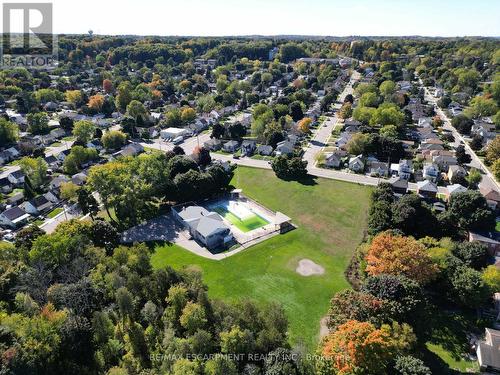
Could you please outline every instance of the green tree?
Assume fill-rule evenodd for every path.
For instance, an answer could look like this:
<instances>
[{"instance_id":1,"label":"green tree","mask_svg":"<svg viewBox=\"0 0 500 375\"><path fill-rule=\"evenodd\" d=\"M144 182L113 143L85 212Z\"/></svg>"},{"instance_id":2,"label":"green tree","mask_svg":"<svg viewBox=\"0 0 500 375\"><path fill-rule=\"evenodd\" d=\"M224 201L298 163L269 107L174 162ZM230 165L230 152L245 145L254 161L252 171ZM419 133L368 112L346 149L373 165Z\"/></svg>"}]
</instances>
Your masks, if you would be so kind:
<instances>
[{"instance_id":1,"label":"green tree","mask_svg":"<svg viewBox=\"0 0 500 375\"><path fill-rule=\"evenodd\" d=\"M118 130L112 130L105 132L101 138L104 147L108 150L114 150L119 148L125 144L127 138L125 134L122 132Z\"/></svg>"},{"instance_id":2,"label":"green tree","mask_svg":"<svg viewBox=\"0 0 500 375\"><path fill-rule=\"evenodd\" d=\"M73 131L72 132L78 141L84 144L86 144L93 138L96 131L96 125L90 121L86 120L81 120L74 123Z\"/></svg>"},{"instance_id":3,"label":"green tree","mask_svg":"<svg viewBox=\"0 0 500 375\"><path fill-rule=\"evenodd\" d=\"M199 329L203 329L207 323L206 313L202 305L189 301L182 310L182 314L179 320L182 327L186 329L189 334L193 334L195 332Z\"/></svg>"},{"instance_id":4,"label":"green tree","mask_svg":"<svg viewBox=\"0 0 500 375\"><path fill-rule=\"evenodd\" d=\"M495 220L493 212L489 208L485 199L480 192L467 190L469 191L454 194L450 197L448 213L457 225L464 230L471 230L488 231L493 230L495 224Z\"/></svg>"},{"instance_id":5,"label":"green tree","mask_svg":"<svg viewBox=\"0 0 500 375\"><path fill-rule=\"evenodd\" d=\"M48 166L42 157L37 158L23 157L19 163L20 168L23 172L29 179L31 183L35 190L38 190L47 180L47 172Z\"/></svg>"},{"instance_id":6,"label":"green tree","mask_svg":"<svg viewBox=\"0 0 500 375\"><path fill-rule=\"evenodd\" d=\"M48 127L49 118L45 112L41 112L37 113L30 113L27 115L28 129L32 134L39 135L47 134L49 131L49 125Z\"/></svg>"},{"instance_id":7,"label":"green tree","mask_svg":"<svg viewBox=\"0 0 500 375\"><path fill-rule=\"evenodd\" d=\"M131 102L132 98L131 92L133 91L133 88L130 82L126 81L125 81L121 83L120 84L117 89L116 102L116 107L122 111L126 111L125 110L130 102Z\"/></svg>"},{"instance_id":8,"label":"green tree","mask_svg":"<svg viewBox=\"0 0 500 375\"><path fill-rule=\"evenodd\" d=\"M0 117L0 147L2 147L14 142L18 139L18 126L14 123L9 121L2 117Z\"/></svg>"},{"instance_id":9,"label":"green tree","mask_svg":"<svg viewBox=\"0 0 500 375\"><path fill-rule=\"evenodd\" d=\"M393 81L389 80L382 82L379 88L381 95L387 100L395 93L396 89L396 85Z\"/></svg>"},{"instance_id":10,"label":"green tree","mask_svg":"<svg viewBox=\"0 0 500 375\"><path fill-rule=\"evenodd\" d=\"M140 123L141 120L144 121L146 120L147 112L146 108L144 106L140 101L136 100L131 100L133 101L130 101L126 108L126 111L127 115L134 119L136 123Z\"/></svg>"}]
</instances>

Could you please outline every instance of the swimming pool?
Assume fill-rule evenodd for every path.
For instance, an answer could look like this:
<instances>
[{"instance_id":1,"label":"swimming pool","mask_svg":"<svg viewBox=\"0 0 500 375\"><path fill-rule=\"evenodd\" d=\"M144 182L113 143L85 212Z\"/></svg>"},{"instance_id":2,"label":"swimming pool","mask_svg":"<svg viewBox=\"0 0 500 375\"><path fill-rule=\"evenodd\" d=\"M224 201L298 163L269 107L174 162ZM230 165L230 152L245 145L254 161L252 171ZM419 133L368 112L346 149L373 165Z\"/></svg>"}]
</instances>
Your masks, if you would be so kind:
<instances>
[{"instance_id":1,"label":"swimming pool","mask_svg":"<svg viewBox=\"0 0 500 375\"><path fill-rule=\"evenodd\" d=\"M231 223L233 225L243 232L248 232L264 226L271 222L255 212L244 203L235 201L220 201L209 208L216 212Z\"/></svg>"}]
</instances>

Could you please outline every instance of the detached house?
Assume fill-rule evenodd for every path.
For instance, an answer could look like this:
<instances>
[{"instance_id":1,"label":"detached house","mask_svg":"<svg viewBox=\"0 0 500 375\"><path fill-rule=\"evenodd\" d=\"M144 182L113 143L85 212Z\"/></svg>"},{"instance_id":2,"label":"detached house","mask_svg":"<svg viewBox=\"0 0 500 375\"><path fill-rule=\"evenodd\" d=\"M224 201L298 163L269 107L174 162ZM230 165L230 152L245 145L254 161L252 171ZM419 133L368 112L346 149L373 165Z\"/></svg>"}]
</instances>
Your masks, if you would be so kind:
<instances>
[{"instance_id":1,"label":"detached house","mask_svg":"<svg viewBox=\"0 0 500 375\"><path fill-rule=\"evenodd\" d=\"M430 198L434 199L436 197L438 190L437 186L432 182L427 180L423 180L425 181L419 181L417 184L417 194L424 198Z\"/></svg>"},{"instance_id":2,"label":"detached house","mask_svg":"<svg viewBox=\"0 0 500 375\"><path fill-rule=\"evenodd\" d=\"M237 151L239 149L240 145L238 141L232 140L227 142L222 146L223 150L229 153L233 153Z\"/></svg>"},{"instance_id":3,"label":"detached house","mask_svg":"<svg viewBox=\"0 0 500 375\"><path fill-rule=\"evenodd\" d=\"M272 155L273 151L273 147L269 145L259 145L257 148L257 152L259 155L268 156Z\"/></svg>"},{"instance_id":4,"label":"detached house","mask_svg":"<svg viewBox=\"0 0 500 375\"><path fill-rule=\"evenodd\" d=\"M45 211L47 211L53 207L53 203L48 200L44 195L40 195L27 202L23 203L23 207L26 212L34 216L38 216L39 215Z\"/></svg>"},{"instance_id":5,"label":"detached house","mask_svg":"<svg viewBox=\"0 0 500 375\"><path fill-rule=\"evenodd\" d=\"M27 221L30 215L17 206L11 208L6 210L0 214L0 224L4 226L9 227L14 229L23 224Z\"/></svg>"},{"instance_id":6,"label":"detached house","mask_svg":"<svg viewBox=\"0 0 500 375\"><path fill-rule=\"evenodd\" d=\"M364 169L364 162L361 154L357 156L349 158L349 169L357 173L362 172Z\"/></svg>"},{"instance_id":7,"label":"detached house","mask_svg":"<svg viewBox=\"0 0 500 375\"><path fill-rule=\"evenodd\" d=\"M455 178L459 177L463 177L462 178L466 176L466 170L462 167L458 165L450 165L448 169L448 171L447 176L449 181L450 181Z\"/></svg>"},{"instance_id":8,"label":"detached house","mask_svg":"<svg viewBox=\"0 0 500 375\"><path fill-rule=\"evenodd\" d=\"M221 216L215 212L211 212L200 206L187 206L178 211L174 207L172 210L176 218L182 222L184 226L188 229L192 237L209 249L217 249L225 246L233 241L233 237L229 228L224 224Z\"/></svg>"},{"instance_id":9,"label":"detached house","mask_svg":"<svg viewBox=\"0 0 500 375\"><path fill-rule=\"evenodd\" d=\"M335 153L332 153L325 157L325 166L329 168L338 168L341 166L342 160L341 156L339 154Z\"/></svg>"},{"instance_id":10,"label":"detached house","mask_svg":"<svg viewBox=\"0 0 500 375\"><path fill-rule=\"evenodd\" d=\"M241 149L242 155L249 156L253 155L254 151L255 153L256 146L256 142L252 140L244 140L241 145Z\"/></svg>"},{"instance_id":11,"label":"detached house","mask_svg":"<svg viewBox=\"0 0 500 375\"><path fill-rule=\"evenodd\" d=\"M408 180L410 179L411 175L413 172L413 165L411 160L401 159L398 164L391 164L391 173L393 176L397 176L403 179Z\"/></svg>"},{"instance_id":12,"label":"detached house","mask_svg":"<svg viewBox=\"0 0 500 375\"><path fill-rule=\"evenodd\" d=\"M440 174L439 170L437 166L433 164L428 163L424 165L423 170L423 178L434 183L438 181Z\"/></svg>"},{"instance_id":13,"label":"detached house","mask_svg":"<svg viewBox=\"0 0 500 375\"><path fill-rule=\"evenodd\" d=\"M219 140L214 138L204 142L204 147L209 150L212 151L217 151L221 149L222 147L222 142Z\"/></svg>"},{"instance_id":14,"label":"detached house","mask_svg":"<svg viewBox=\"0 0 500 375\"><path fill-rule=\"evenodd\" d=\"M294 145L292 142L288 141L282 141L278 143L276 147L276 155L292 155L294 151Z\"/></svg>"},{"instance_id":15,"label":"detached house","mask_svg":"<svg viewBox=\"0 0 500 375\"><path fill-rule=\"evenodd\" d=\"M457 158L453 156L440 155L433 157L433 163L438 166L439 170L442 172L447 172L450 166L459 164L458 163Z\"/></svg>"},{"instance_id":16,"label":"detached house","mask_svg":"<svg viewBox=\"0 0 500 375\"><path fill-rule=\"evenodd\" d=\"M20 185L24 184L25 175L24 174L20 169L9 174L7 177L12 184L16 186L20 186Z\"/></svg>"}]
</instances>

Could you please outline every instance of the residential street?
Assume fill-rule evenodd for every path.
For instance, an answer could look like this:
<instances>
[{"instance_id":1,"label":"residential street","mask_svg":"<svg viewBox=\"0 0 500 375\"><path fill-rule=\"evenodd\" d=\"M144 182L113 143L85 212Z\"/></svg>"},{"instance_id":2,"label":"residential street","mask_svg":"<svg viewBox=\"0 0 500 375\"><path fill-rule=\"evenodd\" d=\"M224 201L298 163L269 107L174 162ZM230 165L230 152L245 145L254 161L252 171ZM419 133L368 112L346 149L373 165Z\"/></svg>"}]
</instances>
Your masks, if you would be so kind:
<instances>
[{"instance_id":1,"label":"residential street","mask_svg":"<svg viewBox=\"0 0 500 375\"><path fill-rule=\"evenodd\" d=\"M451 131L455 139L454 147L460 144L463 144L468 154L471 156L472 160L468 165L481 171L483 177L480 186L486 190L492 189L495 190L500 191L500 186L491 173L481 160L471 148L462 135L451 125L451 121L444 112L437 104L438 99L431 94L428 88L424 86L422 81L419 77L419 82L425 90L425 99L431 103L432 103L436 112L444 122L443 127L445 129Z\"/></svg>"},{"instance_id":2,"label":"residential street","mask_svg":"<svg viewBox=\"0 0 500 375\"><path fill-rule=\"evenodd\" d=\"M320 128L318 128L309 144L302 158L308 162L308 170L313 170L316 162L315 158L320 151L327 145L327 142L330 137L333 130L339 122L337 115L339 109L346 96L353 93L353 85L360 78L360 74L354 70L350 80L339 97L338 102L333 106L336 110L335 114L327 118Z\"/></svg>"}]
</instances>

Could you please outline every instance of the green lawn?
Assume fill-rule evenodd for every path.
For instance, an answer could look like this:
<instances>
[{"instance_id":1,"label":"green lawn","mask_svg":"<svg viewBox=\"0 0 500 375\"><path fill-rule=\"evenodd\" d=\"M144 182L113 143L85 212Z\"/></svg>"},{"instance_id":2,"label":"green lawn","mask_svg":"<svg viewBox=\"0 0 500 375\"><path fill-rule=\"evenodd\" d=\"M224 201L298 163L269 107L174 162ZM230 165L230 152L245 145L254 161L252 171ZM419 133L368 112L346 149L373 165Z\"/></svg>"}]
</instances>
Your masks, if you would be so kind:
<instances>
[{"instance_id":1,"label":"green lawn","mask_svg":"<svg viewBox=\"0 0 500 375\"><path fill-rule=\"evenodd\" d=\"M500 232L500 221L496 222L496 231L499 232Z\"/></svg>"},{"instance_id":2,"label":"green lawn","mask_svg":"<svg viewBox=\"0 0 500 375\"><path fill-rule=\"evenodd\" d=\"M428 351L423 353L427 361L434 373L442 373L446 370L451 369L465 374L469 369L478 370L477 362L468 360L465 355L469 350L469 345L467 337L468 333L476 331L485 331L478 324L474 311L457 311L453 312L447 311L441 306L435 306L430 318L426 325L427 331L422 333L429 335L425 346Z\"/></svg>"},{"instance_id":3,"label":"green lawn","mask_svg":"<svg viewBox=\"0 0 500 375\"><path fill-rule=\"evenodd\" d=\"M157 268L169 265L179 269L191 265L202 270L204 281L208 286L210 296L228 301L250 298L262 303L277 302L284 306L290 322L290 340L292 344L303 344L312 351L316 346L320 327L319 321L328 311L329 301L334 293L349 286L343 274L354 248L362 241L369 202L370 187L319 178L307 184L279 180L268 170L238 167L232 185L243 189L243 193L273 210L278 210L291 217L298 228L286 234L276 236L249 249L221 261L215 261L197 256L177 246L160 246L152 257L152 265ZM325 275L304 277L294 272L299 260L309 258L325 268Z\"/></svg>"},{"instance_id":4,"label":"green lawn","mask_svg":"<svg viewBox=\"0 0 500 375\"><path fill-rule=\"evenodd\" d=\"M259 228L268 224L269 222L257 215L252 215L254 216L242 220L238 217L222 207L214 207L213 210L223 217L236 227L243 232L248 232L255 229Z\"/></svg>"},{"instance_id":5,"label":"green lawn","mask_svg":"<svg viewBox=\"0 0 500 375\"><path fill-rule=\"evenodd\" d=\"M60 207L58 207L56 208L47 214L48 219L49 218L53 218L54 217L63 211L64 210Z\"/></svg>"}]
</instances>

